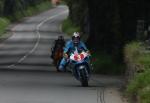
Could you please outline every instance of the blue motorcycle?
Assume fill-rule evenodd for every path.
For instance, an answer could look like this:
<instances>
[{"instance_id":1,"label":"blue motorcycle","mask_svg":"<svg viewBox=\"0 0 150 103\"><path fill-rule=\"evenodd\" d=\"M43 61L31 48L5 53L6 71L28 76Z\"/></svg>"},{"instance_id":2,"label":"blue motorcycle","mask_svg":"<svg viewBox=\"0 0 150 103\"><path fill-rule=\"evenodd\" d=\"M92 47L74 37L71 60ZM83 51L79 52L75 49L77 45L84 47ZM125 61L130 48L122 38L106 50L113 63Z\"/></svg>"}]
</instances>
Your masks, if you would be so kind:
<instances>
[{"instance_id":1,"label":"blue motorcycle","mask_svg":"<svg viewBox=\"0 0 150 103\"><path fill-rule=\"evenodd\" d=\"M90 60L90 56L89 53L85 52L86 51L81 51L80 53L77 51L76 50L73 54L72 52L69 58L69 67L71 71L75 77L76 79L80 81L82 86L85 87L89 86L88 85L88 82L90 78L91 72Z\"/></svg>"}]
</instances>

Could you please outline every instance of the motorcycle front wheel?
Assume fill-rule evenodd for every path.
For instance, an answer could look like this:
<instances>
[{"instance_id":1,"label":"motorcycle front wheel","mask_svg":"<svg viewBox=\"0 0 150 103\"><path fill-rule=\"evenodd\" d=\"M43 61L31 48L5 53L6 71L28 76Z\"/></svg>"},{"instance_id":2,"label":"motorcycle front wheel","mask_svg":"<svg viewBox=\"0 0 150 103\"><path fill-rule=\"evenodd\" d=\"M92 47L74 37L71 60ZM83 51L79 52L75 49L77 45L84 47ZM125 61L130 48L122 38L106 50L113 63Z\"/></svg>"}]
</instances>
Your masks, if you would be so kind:
<instances>
[{"instance_id":1,"label":"motorcycle front wheel","mask_svg":"<svg viewBox=\"0 0 150 103\"><path fill-rule=\"evenodd\" d=\"M81 81L81 85L84 87L88 87L88 80L86 75L86 71L83 69L81 70L80 71L81 80L79 81Z\"/></svg>"}]
</instances>

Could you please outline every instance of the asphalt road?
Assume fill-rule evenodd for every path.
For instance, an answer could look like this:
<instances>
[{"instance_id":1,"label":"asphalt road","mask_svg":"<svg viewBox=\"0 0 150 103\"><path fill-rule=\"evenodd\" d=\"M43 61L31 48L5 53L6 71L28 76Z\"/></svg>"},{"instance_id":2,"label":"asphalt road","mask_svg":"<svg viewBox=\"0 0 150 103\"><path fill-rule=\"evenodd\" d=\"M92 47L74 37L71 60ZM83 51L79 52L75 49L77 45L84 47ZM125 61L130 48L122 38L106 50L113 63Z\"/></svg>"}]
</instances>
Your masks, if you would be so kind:
<instances>
[{"instance_id":1,"label":"asphalt road","mask_svg":"<svg viewBox=\"0 0 150 103\"><path fill-rule=\"evenodd\" d=\"M10 31L12 36L0 44L0 103L127 103L125 99L121 95L120 89L124 83L122 77L93 75L89 83L90 87L81 87L79 82L74 79L71 74L67 73L57 73L54 66L52 65L52 61L50 58L50 49L54 40L60 35L64 35L60 29L62 21L66 18L68 14L68 10L66 6L59 6L43 13L30 17L25 18L25 20L13 26ZM66 40L70 37L65 36Z\"/></svg>"}]
</instances>

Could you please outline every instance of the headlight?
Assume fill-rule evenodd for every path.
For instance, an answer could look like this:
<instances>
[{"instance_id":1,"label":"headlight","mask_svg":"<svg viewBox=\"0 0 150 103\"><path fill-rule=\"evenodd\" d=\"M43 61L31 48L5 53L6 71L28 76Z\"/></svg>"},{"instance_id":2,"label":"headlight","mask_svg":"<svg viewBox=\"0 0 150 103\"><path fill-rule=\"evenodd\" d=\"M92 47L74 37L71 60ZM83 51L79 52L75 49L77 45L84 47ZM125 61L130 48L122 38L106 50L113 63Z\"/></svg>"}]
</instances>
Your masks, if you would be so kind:
<instances>
[{"instance_id":1,"label":"headlight","mask_svg":"<svg viewBox=\"0 0 150 103\"><path fill-rule=\"evenodd\" d=\"M85 66L81 65L83 66L79 66L79 68L80 70L85 68Z\"/></svg>"}]
</instances>

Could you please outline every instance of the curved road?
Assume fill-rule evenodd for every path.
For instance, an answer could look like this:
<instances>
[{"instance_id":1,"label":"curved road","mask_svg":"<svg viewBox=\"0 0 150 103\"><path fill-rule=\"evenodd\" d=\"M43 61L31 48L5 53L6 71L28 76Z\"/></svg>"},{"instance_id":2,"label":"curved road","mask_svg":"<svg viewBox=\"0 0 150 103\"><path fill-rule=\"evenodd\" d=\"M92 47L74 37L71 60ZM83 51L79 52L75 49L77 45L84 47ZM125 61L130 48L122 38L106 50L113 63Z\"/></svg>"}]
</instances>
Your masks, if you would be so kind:
<instances>
[{"instance_id":1,"label":"curved road","mask_svg":"<svg viewBox=\"0 0 150 103\"><path fill-rule=\"evenodd\" d=\"M60 29L61 22L67 17L68 11L67 6L59 6L57 7L45 12L32 17L28 17L22 22L16 25L11 28L11 37L4 41L0 46L0 103L127 103L125 99L121 95L120 89L123 84L123 79L120 77L105 76L93 75L90 81L90 87L84 88L80 87L80 83L73 78L71 74L65 73L57 73L53 65L52 66L52 61L49 56L50 56L50 49L54 40L59 36L57 35L63 35ZM65 36L66 40L70 37Z\"/></svg>"}]
</instances>

